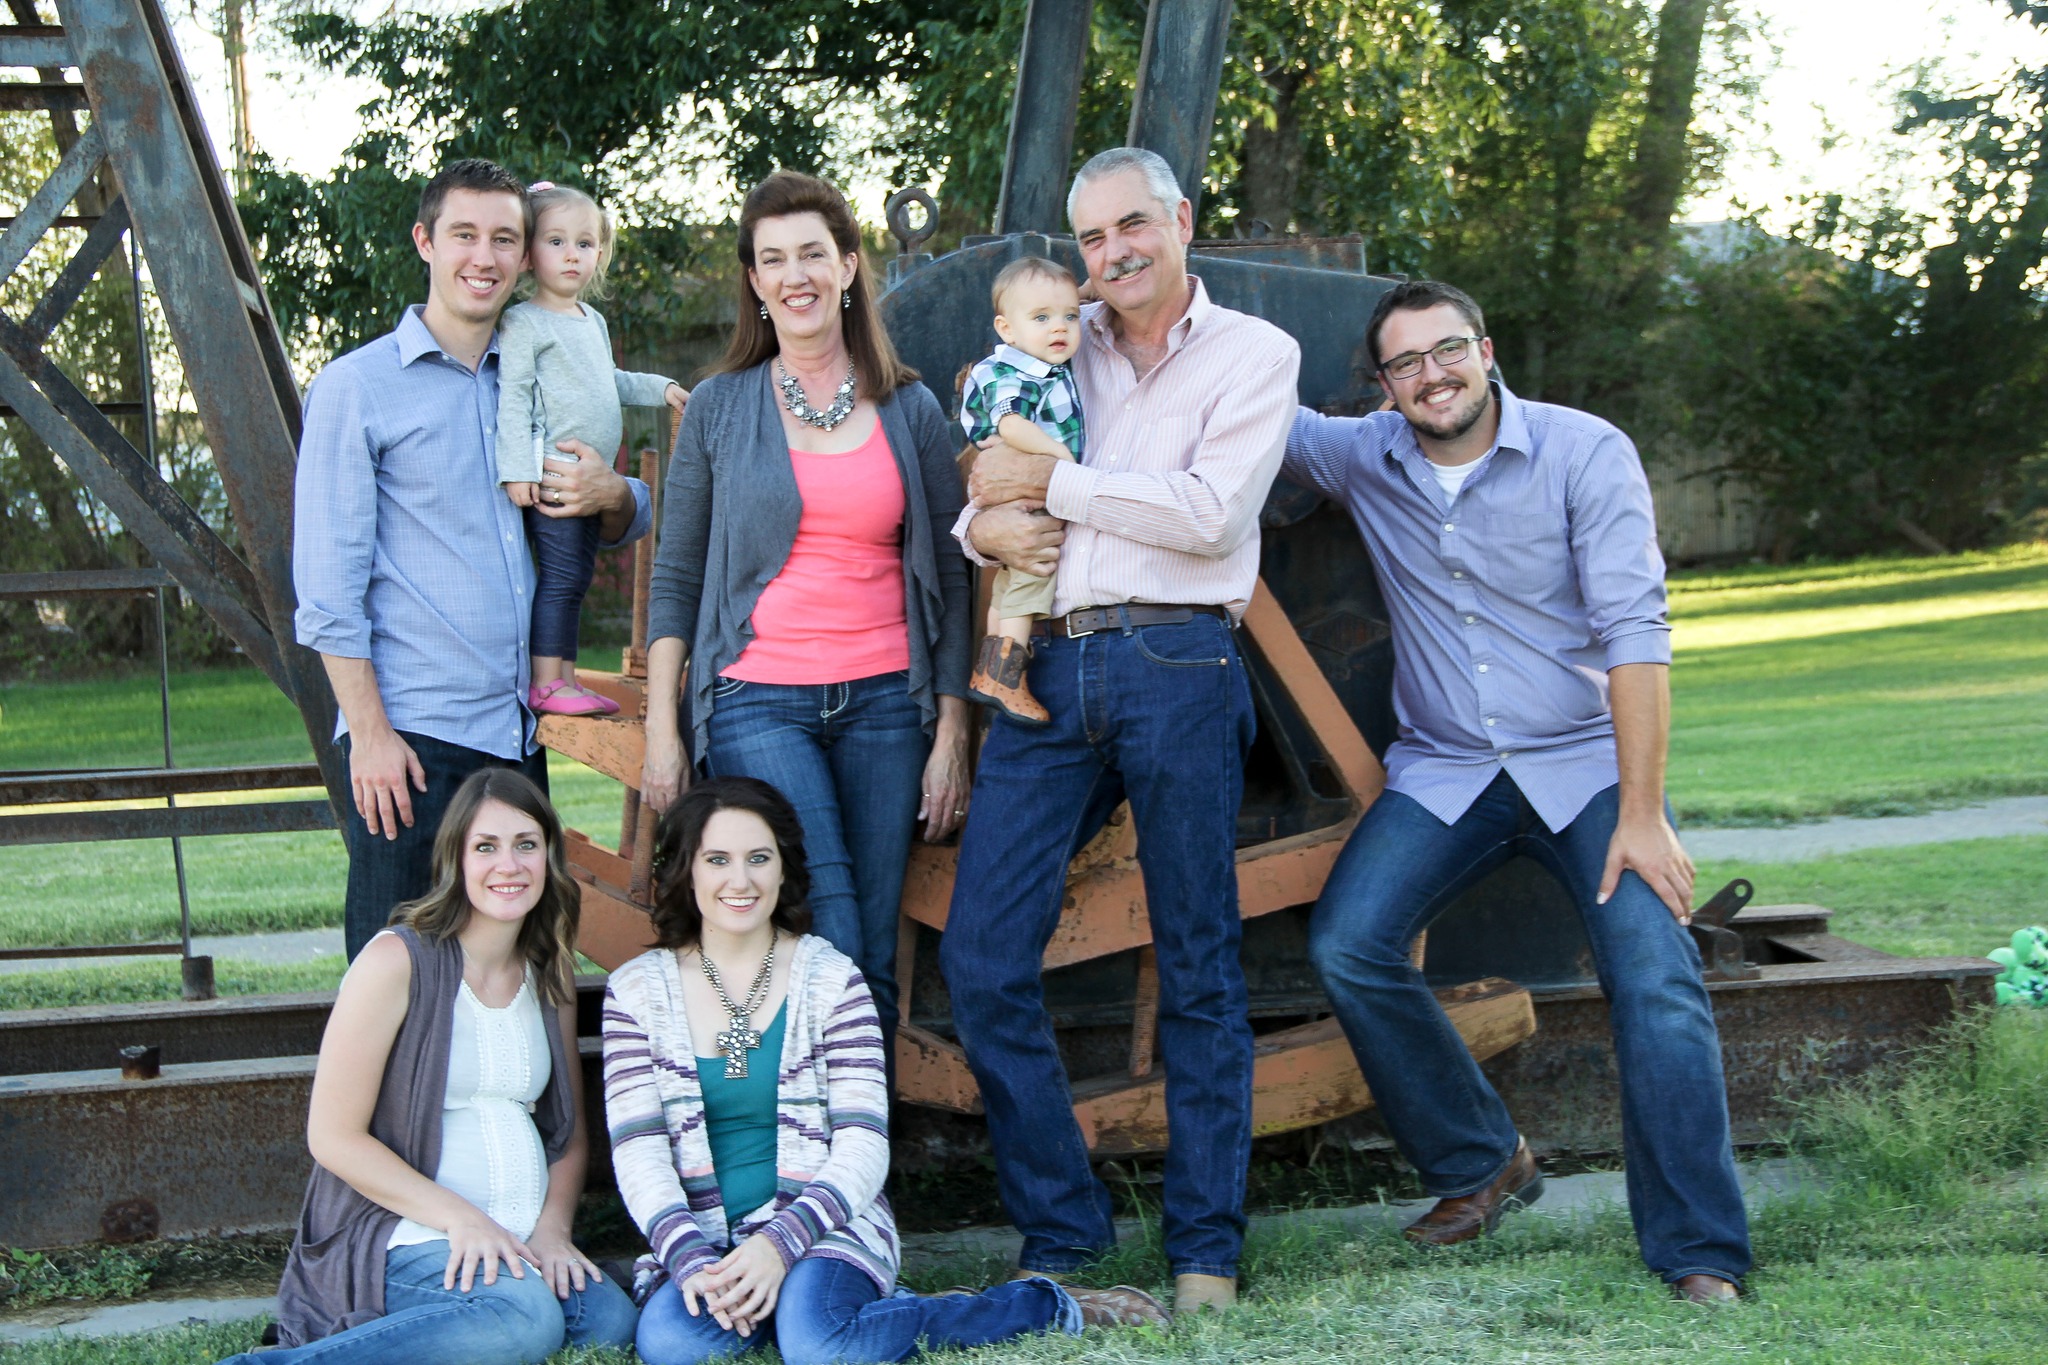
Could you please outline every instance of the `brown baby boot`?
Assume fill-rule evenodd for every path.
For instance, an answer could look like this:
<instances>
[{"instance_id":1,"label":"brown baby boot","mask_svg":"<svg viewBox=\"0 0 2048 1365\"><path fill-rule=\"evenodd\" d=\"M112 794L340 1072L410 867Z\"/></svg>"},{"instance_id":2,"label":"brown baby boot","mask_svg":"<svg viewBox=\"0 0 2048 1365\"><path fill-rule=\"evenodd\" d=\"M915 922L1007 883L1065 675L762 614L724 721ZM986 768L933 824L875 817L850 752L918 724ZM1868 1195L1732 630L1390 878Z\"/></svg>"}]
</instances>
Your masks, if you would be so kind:
<instances>
[{"instance_id":1,"label":"brown baby boot","mask_svg":"<svg viewBox=\"0 0 2048 1365\"><path fill-rule=\"evenodd\" d=\"M1051 715L1031 694L1026 676L1030 653L1028 646L990 634L983 639L974 672L970 680L970 695L980 702L1000 710L1012 720L1032 726L1044 726L1050 723Z\"/></svg>"}]
</instances>

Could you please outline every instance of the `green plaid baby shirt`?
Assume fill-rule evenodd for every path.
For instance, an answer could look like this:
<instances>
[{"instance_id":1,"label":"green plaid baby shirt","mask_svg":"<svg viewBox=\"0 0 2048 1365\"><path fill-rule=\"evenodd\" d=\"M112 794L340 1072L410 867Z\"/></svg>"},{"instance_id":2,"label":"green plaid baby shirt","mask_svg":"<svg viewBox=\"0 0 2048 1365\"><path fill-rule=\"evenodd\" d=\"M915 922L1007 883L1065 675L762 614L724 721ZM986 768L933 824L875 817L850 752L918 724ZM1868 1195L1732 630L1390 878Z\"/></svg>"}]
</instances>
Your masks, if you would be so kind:
<instances>
[{"instance_id":1,"label":"green plaid baby shirt","mask_svg":"<svg viewBox=\"0 0 2048 1365\"><path fill-rule=\"evenodd\" d=\"M1069 363L1051 364L1004 343L994 353L974 366L966 386L960 419L970 441L980 442L996 435L1000 419L1014 411L1066 446L1078 463L1084 457L1084 426L1081 400Z\"/></svg>"}]
</instances>

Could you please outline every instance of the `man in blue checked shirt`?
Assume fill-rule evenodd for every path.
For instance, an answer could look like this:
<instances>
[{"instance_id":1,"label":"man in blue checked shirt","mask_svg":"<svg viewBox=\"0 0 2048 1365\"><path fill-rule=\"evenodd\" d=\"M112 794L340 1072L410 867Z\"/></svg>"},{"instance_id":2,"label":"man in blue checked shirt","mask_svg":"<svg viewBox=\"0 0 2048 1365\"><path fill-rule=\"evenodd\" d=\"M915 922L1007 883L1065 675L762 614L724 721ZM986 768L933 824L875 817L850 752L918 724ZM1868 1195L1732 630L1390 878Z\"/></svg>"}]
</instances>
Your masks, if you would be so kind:
<instances>
[{"instance_id":1,"label":"man in blue checked shirt","mask_svg":"<svg viewBox=\"0 0 2048 1365\"><path fill-rule=\"evenodd\" d=\"M496 323L523 268L530 217L524 183L490 162L464 159L435 175L423 192L412 242L429 269L428 301L409 308L393 332L329 363L308 391L296 478L294 564L297 639L321 654L341 711L336 739L347 751L359 823L349 822L345 939L350 959L385 925L395 905L429 891L432 844L447 802L469 773L488 765L519 766L545 787L545 754L534 745L534 718L526 709L530 620L535 576L519 509L499 491L493 450L498 402ZM599 516L603 541L615 546L645 535L651 521L645 484L620 477L591 447L569 440L547 470L539 511L557 517Z\"/></svg>"},{"instance_id":2,"label":"man in blue checked shirt","mask_svg":"<svg viewBox=\"0 0 2048 1365\"><path fill-rule=\"evenodd\" d=\"M1607 996L1619 1070L1630 1205L1644 1261L1681 1297L1701 1303L1734 1297L1750 1264L1746 1217L1735 1173L1715 1020L1688 930L1694 871L1673 830L1664 796L1670 650L1664 579L1649 490L1633 444L1607 421L1564 407L1520 400L1490 373L1494 351L1476 302L1445 284L1412 281L1383 296L1367 333L1392 409L1353 419L1300 411L1289 436L1283 475L1342 504L1361 532L1388 607L1396 653L1394 699L1400 734L1387 753L1387 789L1365 814L1334 867L1311 919L1310 955L1391 1134L1439 1202L1407 1231L1423 1245L1456 1244L1488 1232L1505 1209L1540 1195L1542 1174L1500 1101L1408 957L1413 939L1462 888L1519 852L1542 860L1578 902Z\"/></svg>"}]
</instances>

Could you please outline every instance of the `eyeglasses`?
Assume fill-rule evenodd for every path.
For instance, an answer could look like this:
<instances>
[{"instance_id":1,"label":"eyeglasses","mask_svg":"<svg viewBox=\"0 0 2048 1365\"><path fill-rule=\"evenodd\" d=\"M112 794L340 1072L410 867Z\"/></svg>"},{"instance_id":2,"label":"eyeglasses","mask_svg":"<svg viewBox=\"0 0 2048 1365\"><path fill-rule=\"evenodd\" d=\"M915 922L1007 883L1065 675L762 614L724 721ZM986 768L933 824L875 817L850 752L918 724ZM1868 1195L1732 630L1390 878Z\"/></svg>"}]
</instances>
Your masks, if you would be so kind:
<instances>
[{"instance_id":1,"label":"eyeglasses","mask_svg":"<svg viewBox=\"0 0 2048 1365\"><path fill-rule=\"evenodd\" d=\"M1421 372L1426 357L1433 357L1441 368L1448 369L1465 360L1473 344L1484 339L1478 336L1456 336L1440 341L1426 351L1405 352L1382 363L1380 368L1390 379L1403 380L1413 377Z\"/></svg>"}]
</instances>

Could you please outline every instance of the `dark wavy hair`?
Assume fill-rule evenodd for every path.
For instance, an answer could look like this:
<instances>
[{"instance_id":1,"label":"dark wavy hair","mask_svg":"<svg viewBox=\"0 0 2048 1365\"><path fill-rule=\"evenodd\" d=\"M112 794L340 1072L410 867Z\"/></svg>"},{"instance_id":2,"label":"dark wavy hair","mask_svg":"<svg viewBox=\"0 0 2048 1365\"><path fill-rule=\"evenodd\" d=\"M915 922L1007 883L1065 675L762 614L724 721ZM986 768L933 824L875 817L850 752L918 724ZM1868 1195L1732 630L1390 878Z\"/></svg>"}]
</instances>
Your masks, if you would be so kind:
<instances>
[{"instance_id":1,"label":"dark wavy hair","mask_svg":"<svg viewBox=\"0 0 2048 1365\"><path fill-rule=\"evenodd\" d=\"M1375 367L1385 361L1379 350L1380 334L1387 319L1396 311L1424 311L1448 303L1458 310L1474 335L1487 336L1487 330L1482 311L1474 299L1462 290L1439 281L1423 280L1408 280L1400 283L1380 297L1368 322L1368 345Z\"/></svg>"},{"instance_id":2,"label":"dark wavy hair","mask_svg":"<svg viewBox=\"0 0 2048 1365\"><path fill-rule=\"evenodd\" d=\"M701 935L702 915L695 892L692 868L710 818L719 811L734 810L756 814L770 829L782 863L783 877L770 923L793 936L808 932L812 920L808 902L810 881L800 820L788 799L776 787L755 778L734 776L708 779L691 786L663 813L656 830L654 903L651 914L658 948L695 947Z\"/></svg>"},{"instance_id":3,"label":"dark wavy hair","mask_svg":"<svg viewBox=\"0 0 2048 1365\"><path fill-rule=\"evenodd\" d=\"M878 403L920 375L900 359L880 318L860 229L843 194L827 181L794 171L777 170L752 189L742 204L736 248L739 263L737 320L725 354L711 368L714 373L742 372L778 354L779 345L772 321L761 316L762 301L746 274L755 267L754 230L760 220L814 213L824 221L839 253L858 258L843 314L845 345L858 374L859 395Z\"/></svg>"},{"instance_id":4,"label":"dark wavy hair","mask_svg":"<svg viewBox=\"0 0 2048 1365\"><path fill-rule=\"evenodd\" d=\"M474 773L458 788L437 831L432 856L433 887L424 897L396 906L389 923L410 926L424 939L444 940L460 931L472 912L464 880L463 865L467 836L483 803L494 799L530 817L540 826L545 844L547 872L539 900L522 921L517 941L519 950L534 967L544 1001L557 1006L574 1002L574 964L580 912L580 891L568 870L560 821L543 791L517 769L489 766Z\"/></svg>"}]
</instances>

